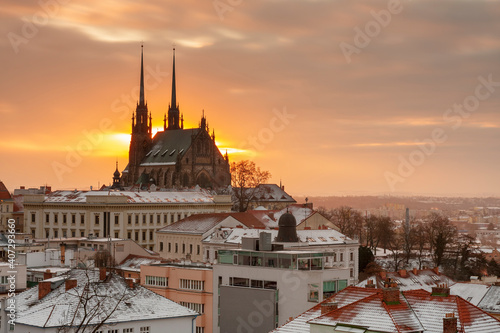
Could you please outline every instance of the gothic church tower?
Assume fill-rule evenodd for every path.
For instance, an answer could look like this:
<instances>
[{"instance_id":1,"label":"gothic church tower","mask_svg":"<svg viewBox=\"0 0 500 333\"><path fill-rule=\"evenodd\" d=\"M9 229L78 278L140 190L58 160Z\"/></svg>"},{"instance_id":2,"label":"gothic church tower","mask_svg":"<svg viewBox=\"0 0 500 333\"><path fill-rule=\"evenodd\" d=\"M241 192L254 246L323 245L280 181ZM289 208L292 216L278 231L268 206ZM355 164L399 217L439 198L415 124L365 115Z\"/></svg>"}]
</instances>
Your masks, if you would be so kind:
<instances>
[{"instance_id":1,"label":"gothic church tower","mask_svg":"<svg viewBox=\"0 0 500 333\"><path fill-rule=\"evenodd\" d=\"M145 102L144 89L144 79L143 56L143 46L141 46L141 64L140 87L140 92L139 101L137 104L135 115L132 116L132 128L131 141L129 151L128 178L127 184L135 184L139 177L139 166L147 154L151 150L152 142L152 119L151 115L148 111L147 103Z\"/></svg>"}]
</instances>

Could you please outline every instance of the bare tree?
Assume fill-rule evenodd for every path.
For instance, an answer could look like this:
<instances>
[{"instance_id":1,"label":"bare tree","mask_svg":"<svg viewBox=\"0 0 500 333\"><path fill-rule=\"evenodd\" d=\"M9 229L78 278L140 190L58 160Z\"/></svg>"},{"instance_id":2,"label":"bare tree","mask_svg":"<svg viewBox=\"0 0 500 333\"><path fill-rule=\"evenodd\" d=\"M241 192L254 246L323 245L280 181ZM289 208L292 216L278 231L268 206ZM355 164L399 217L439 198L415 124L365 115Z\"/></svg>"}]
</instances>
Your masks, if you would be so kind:
<instances>
[{"instance_id":1,"label":"bare tree","mask_svg":"<svg viewBox=\"0 0 500 333\"><path fill-rule=\"evenodd\" d=\"M70 320L65 316L57 332L66 333L95 333L102 330L102 328L110 326L107 322L115 312L121 304L134 296L134 292L130 291L122 280L114 282L117 283L122 283L122 288L110 288L106 281L99 281L98 277L99 273L94 270L81 270L79 273L85 275L78 278L78 283L83 283L83 285L75 287L67 291L68 295L74 299L75 306L68 315ZM108 276L109 279L113 277Z\"/></svg>"},{"instance_id":2,"label":"bare tree","mask_svg":"<svg viewBox=\"0 0 500 333\"><path fill-rule=\"evenodd\" d=\"M259 185L268 181L271 176L270 171L263 171L258 167L257 167L253 161L244 160L239 162L233 162L231 165L231 179L233 190L233 194L234 198L233 201L238 211L243 212L247 210L250 203L253 200Z\"/></svg>"},{"instance_id":3,"label":"bare tree","mask_svg":"<svg viewBox=\"0 0 500 333\"><path fill-rule=\"evenodd\" d=\"M409 264L409 261L412 256L413 249L416 243L415 229L412 225L414 224L412 223L409 224L403 223L402 230L403 248L404 258L407 265Z\"/></svg>"},{"instance_id":4,"label":"bare tree","mask_svg":"<svg viewBox=\"0 0 500 333\"><path fill-rule=\"evenodd\" d=\"M384 253L386 253L386 249L388 249L395 234L395 226L394 222L388 217L379 217L377 223L377 240L378 238L377 245L380 243L384 250Z\"/></svg>"},{"instance_id":5,"label":"bare tree","mask_svg":"<svg viewBox=\"0 0 500 333\"><path fill-rule=\"evenodd\" d=\"M363 219L359 212L355 211L352 207L346 206L342 206L333 210L331 214L331 219L334 224L338 227L341 233L347 236L352 238L356 236L361 237L363 226Z\"/></svg>"},{"instance_id":6,"label":"bare tree","mask_svg":"<svg viewBox=\"0 0 500 333\"><path fill-rule=\"evenodd\" d=\"M440 266L443 261L444 255L447 248L454 240L457 234L456 228L450 223L449 219L440 215L433 213L428 217L430 230L430 243L432 247L433 252L432 252L434 263L436 267Z\"/></svg>"},{"instance_id":7,"label":"bare tree","mask_svg":"<svg viewBox=\"0 0 500 333\"><path fill-rule=\"evenodd\" d=\"M426 248L429 243L428 232L428 228L425 224L419 223L414 229L414 245L416 257L419 264L419 269L422 269L423 260L425 256L425 252Z\"/></svg>"}]
</instances>

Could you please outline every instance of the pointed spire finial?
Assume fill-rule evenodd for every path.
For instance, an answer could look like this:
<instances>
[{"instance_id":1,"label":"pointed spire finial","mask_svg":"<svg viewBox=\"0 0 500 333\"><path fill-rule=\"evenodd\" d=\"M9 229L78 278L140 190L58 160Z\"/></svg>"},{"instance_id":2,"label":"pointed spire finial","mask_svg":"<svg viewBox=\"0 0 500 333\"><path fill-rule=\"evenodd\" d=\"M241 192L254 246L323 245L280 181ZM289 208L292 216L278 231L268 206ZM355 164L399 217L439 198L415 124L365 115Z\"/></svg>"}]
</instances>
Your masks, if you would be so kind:
<instances>
[{"instance_id":1,"label":"pointed spire finial","mask_svg":"<svg viewBox=\"0 0 500 333\"><path fill-rule=\"evenodd\" d=\"M174 44L173 51L173 62L172 81L172 87L171 104L171 108L174 109L177 107L176 98L176 91L175 72L175 46Z\"/></svg>"},{"instance_id":2,"label":"pointed spire finial","mask_svg":"<svg viewBox=\"0 0 500 333\"><path fill-rule=\"evenodd\" d=\"M144 93L144 77L143 58L143 42L141 42L141 69L140 88L140 93L139 104L140 106L144 106L145 102Z\"/></svg>"}]
</instances>

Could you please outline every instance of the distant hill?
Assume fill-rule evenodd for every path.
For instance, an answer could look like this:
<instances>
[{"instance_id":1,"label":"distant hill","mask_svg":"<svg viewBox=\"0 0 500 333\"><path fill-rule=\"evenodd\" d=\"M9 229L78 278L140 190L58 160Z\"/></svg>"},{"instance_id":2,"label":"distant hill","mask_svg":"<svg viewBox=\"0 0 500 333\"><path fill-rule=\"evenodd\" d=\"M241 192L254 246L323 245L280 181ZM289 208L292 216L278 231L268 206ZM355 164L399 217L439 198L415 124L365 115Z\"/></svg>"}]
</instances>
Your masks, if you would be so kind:
<instances>
[{"instance_id":1,"label":"distant hill","mask_svg":"<svg viewBox=\"0 0 500 333\"><path fill-rule=\"evenodd\" d=\"M308 197L308 202L313 204L315 208L322 207L329 209L336 208L342 206L349 206L358 209L376 209L382 207L395 207L397 206L408 207L412 210L428 210L435 209L445 211L470 210L476 207L500 207L500 198L474 198L452 197L431 197L417 196L409 197L387 196L339 196L317 197ZM293 196L297 203L305 203L305 197L303 196Z\"/></svg>"}]
</instances>

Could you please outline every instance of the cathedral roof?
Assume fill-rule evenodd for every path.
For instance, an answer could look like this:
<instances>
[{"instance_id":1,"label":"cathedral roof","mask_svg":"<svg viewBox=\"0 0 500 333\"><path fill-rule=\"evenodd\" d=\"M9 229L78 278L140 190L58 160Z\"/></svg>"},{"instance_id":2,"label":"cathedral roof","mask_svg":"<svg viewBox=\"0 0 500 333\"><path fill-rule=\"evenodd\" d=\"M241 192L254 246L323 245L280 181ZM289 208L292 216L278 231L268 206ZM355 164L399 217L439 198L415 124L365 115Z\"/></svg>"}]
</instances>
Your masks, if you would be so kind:
<instances>
[{"instance_id":1,"label":"cathedral roof","mask_svg":"<svg viewBox=\"0 0 500 333\"><path fill-rule=\"evenodd\" d=\"M141 162L141 166L154 165L173 165L176 163L178 154L182 155L191 147L192 137L197 135L201 129L195 128L193 129L183 129L169 130L162 132L158 132L153 139L153 145L151 150L146 155L145 159Z\"/></svg>"}]
</instances>

